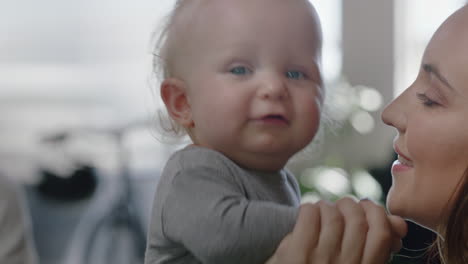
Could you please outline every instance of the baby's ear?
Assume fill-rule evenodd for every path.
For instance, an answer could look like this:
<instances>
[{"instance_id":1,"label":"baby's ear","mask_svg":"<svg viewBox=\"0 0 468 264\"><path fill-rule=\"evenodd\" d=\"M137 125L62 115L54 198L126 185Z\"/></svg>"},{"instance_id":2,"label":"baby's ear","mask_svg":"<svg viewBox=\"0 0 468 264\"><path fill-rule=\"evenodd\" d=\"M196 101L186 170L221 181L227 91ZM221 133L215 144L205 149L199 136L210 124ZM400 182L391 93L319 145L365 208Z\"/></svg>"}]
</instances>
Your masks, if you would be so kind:
<instances>
[{"instance_id":1,"label":"baby's ear","mask_svg":"<svg viewBox=\"0 0 468 264\"><path fill-rule=\"evenodd\" d=\"M172 119L181 125L186 128L192 127L193 125L191 110L187 94L186 86L185 82L179 79L175 78L168 78L162 82L160 92L161 97L167 109L168 113Z\"/></svg>"}]
</instances>

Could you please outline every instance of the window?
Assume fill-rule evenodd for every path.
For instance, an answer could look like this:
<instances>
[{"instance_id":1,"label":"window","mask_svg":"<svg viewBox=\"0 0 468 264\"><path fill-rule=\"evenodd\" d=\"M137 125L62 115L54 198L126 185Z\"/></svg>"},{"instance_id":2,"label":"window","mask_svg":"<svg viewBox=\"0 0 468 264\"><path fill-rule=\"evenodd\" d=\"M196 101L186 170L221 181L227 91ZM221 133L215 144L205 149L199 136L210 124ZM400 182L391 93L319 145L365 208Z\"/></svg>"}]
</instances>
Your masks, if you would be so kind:
<instances>
[{"instance_id":1,"label":"window","mask_svg":"<svg viewBox=\"0 0 468 264\"><path fill-rule=\"evenodd\" d=\"M309 0L316 8L321 21L324 41L323 46L323 52L322 56L323 60L323 72L325 81L332 81L338 79L341 73L342 56L341 45L341 0Z\"/></svg>"},{"instance_id":2,"label":"window","mask_svg":"<svg viewBox=\"0 0 468 264\"><path fill-rule=\"evenodd\" d=\"M395 75L395 96L399 94L411 84L415 79L420 66L421 60L424 50L432 35L445 19L457 9L467 2L464 0L447 0L443 1L437 0L400 0L396 2L396 15L395 19L396 23L395 38L396 58Z\"/></svg>"}]
</instances>

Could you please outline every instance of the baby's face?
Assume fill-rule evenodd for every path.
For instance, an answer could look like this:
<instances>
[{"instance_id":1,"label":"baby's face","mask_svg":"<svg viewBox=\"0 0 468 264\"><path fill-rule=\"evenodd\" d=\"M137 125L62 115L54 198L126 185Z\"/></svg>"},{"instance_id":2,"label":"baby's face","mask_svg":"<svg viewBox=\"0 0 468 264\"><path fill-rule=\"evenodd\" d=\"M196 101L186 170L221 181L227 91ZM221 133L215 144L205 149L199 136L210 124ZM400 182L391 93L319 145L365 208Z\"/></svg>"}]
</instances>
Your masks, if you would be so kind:
<instances>
[{"instance_id":1,"label":"baby's face","mask_svg":"<svg viewBox=\"0 0 468 264\"><path fill-rule=\"evenodd\" d=\"M179 70L182 80L187 84L187 93L194 125L190 131L193 141L197 144L220 151L242 166L254 169L267 170L276 170L282 168L291 156L306 146L313 138L318 128L323 97L321 70L320 66L321 44L320 27L315 12L306 0L218 0L214 1L199 1L198 6L193 8L193 13L187 12L187 16L192 18L184 32L190 34L177 56Z\"/></svg>"}]
</instances>

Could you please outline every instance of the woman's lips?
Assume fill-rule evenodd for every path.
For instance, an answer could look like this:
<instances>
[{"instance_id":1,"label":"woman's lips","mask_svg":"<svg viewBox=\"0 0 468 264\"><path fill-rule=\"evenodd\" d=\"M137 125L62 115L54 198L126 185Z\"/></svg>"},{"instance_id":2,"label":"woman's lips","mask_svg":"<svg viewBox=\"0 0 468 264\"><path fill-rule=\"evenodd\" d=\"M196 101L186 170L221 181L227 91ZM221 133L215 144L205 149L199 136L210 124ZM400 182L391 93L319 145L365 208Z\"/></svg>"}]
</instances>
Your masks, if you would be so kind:
<instances>
[{"instance_id":1,"label":"woman's lips","mask_svg":"<svg viewBox=\"0 0 468 264\"><path fill-rule=\"evenodd\" d=\"M393 164L392 165L392 173L397 173L407 171L413 168L413 167L406 164L401 163L400 160L395 160Z\"/></svg>"},{"instance_id":2,"label":"woman's lips","mask_svg":"<svg viewBox=\"0 0 468 264\"><path fill-rule=\"evenodd\" d=\"M398 155L398 159L393 163L392 168L392 173L403 172L413 168L413 162L407 156L403 155L399 149L395 145L395 151Z\"/></svg>"}]
</instances>

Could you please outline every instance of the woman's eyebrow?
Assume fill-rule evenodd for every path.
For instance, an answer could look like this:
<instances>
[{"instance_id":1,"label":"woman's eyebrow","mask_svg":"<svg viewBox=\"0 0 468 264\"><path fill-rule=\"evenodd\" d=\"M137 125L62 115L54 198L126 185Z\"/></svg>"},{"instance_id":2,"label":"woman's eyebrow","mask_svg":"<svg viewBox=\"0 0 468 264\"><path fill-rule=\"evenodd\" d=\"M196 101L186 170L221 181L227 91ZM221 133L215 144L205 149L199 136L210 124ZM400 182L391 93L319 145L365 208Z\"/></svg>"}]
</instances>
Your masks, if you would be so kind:
<instances>
[{"instance_id":1,"label":"woman's eyebrow","mask_svg":"<svg viewBox=\"0 0 468 264\"><path fill-rule=\"evenodd\" d=\"M435 76L446 86L452 90L455 90L451 84L448 81L440 72L435 65L429 64L423 64L422 67L424 71Z\"/></svg>"}]
</instances>

